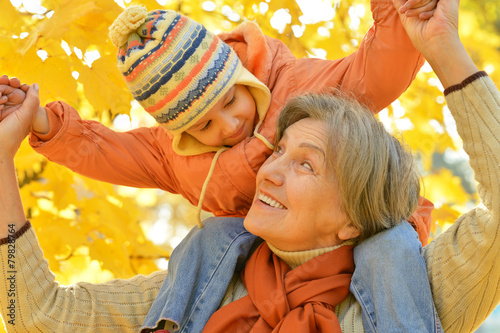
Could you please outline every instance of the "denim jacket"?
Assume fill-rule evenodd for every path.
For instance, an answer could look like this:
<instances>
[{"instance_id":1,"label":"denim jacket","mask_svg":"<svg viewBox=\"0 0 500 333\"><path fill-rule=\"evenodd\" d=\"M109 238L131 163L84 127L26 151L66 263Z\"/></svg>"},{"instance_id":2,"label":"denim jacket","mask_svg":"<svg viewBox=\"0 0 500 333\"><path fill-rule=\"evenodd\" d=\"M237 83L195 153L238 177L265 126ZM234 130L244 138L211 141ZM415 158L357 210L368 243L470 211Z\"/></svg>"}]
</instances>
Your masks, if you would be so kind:
<instances>
[{"instance_id":1,"label":"denim jacket","mask_svg":"<svg viewBox=\"0 0 500 333\"><path fill-rule=\"evenodd\" d=\"M193 228L183 241L174 249L169 262L169 272L143 324L141 332L152 332L163 319L173 323L174 331L178 333L188 333L201 332L211 316L219 307L235 271L242 270L247 258L253 250L262 240L246 231L243 226L243 219L222 217L204 220L204 228ZM363 324L367 332L443 332L435 310L426 273L425 263L420 255L421 246L416 233L408 223L404 222L365 241L356 247L354 253L356 268L351 283L350 289L362 307Z\"/></svg>"}]
</instances>

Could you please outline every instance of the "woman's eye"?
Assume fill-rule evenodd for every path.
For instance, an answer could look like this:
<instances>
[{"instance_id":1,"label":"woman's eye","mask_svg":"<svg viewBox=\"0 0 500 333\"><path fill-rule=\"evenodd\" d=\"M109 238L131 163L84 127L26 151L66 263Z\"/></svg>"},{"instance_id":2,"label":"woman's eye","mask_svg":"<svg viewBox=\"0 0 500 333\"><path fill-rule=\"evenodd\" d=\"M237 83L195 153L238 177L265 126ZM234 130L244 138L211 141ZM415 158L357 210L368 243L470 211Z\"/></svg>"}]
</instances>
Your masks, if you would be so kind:
<instances>
[{"instance_id":1,"label":"woman's eye","mask_svg":"<svg viewBox=\"0 0 500 333\"><path fill-rule=\"evenodd\" d=\"M206 124L200 131L204 131L208 129L209 128L211 124L211 120L209 120Z\"/></svg>"},{"instance_id":2,"label":"woman's eye","mask_svg":"<svg viewBox=\"0 0 500 333\"><path fill-rule=\"evenodd\" d=\"M312 171L314 171L310 163L308 162L303 162L301 165L306 168Z\"/></svg>"},{"instance_id":3,"label":"woman's eye","mask_svg":"<svg viewBox=\"0 0 500 333\"><path fill-rule=\"evenodd\" d=\"M282 154L283 152L283 148L280 146L279 146L275 148L274 153L277 154Z\"/></svg>"}]
</instances>

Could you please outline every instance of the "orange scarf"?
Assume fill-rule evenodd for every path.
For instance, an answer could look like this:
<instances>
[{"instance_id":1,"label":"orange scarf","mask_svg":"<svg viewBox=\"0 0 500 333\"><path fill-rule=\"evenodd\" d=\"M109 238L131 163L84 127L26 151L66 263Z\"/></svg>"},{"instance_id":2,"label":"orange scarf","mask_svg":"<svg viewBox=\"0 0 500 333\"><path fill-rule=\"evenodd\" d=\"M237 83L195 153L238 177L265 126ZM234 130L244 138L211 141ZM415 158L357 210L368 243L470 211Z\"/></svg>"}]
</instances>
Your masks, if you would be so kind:
<instances>
[{"instance_id":1,"label":"orange scarf","mask_svg":"<svg viewBox=\"0 0 500 333\"><path fill-rule=\"evenodd\" d=\"M271 251L266 243L262 243L247 262L242 274L243 282L248 291L248 295L221 308L213 314L204 329L205 333L235 332L341 332L339 321L334 312L335 306L341 303L347 296L349 292L349 286L354 269L353 254L353 245L347 245L314 258L292 270Z\"/></svg>"}]
</instances>

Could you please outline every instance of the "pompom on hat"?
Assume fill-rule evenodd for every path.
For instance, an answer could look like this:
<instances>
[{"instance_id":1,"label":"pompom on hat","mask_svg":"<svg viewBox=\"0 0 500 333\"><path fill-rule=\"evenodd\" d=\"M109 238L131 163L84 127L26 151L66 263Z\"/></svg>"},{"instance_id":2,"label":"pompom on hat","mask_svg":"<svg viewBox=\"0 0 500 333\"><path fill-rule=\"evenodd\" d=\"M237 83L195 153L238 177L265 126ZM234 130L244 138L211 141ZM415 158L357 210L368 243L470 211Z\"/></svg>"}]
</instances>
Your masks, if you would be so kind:
<instances>
[{"instance_id":1,"label":"pompom on hat","mask_svg":"<svg viewBox=\"0 0 500 333\"><path fill-rule=\"evenodd\" d=\"M226 44L199 23L170 10L156 10L148 12L144 6L131 6L121 13L109 29L109 37L118 50L117 60L119 69L122 73L133 96L149 114L153 116L160 125L170 132L173 137L173 150L180 155L193 155L218 150L222 147L206 146L185 132L210 110L229 90L235 83L247 86L256 103L257 112L261 121L266 114L270 101L270 90L245 68L234 51Z\"/></svg>"}]
</instances>

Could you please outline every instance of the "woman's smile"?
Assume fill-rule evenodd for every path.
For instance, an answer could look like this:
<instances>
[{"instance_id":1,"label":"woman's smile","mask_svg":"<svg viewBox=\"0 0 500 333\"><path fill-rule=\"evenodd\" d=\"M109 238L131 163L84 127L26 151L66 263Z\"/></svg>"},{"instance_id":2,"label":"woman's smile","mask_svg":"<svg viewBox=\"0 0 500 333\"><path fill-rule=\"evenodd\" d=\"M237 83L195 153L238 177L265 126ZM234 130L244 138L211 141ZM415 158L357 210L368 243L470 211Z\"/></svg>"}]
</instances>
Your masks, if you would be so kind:
<instances>
[{"instance_id":1,"label":"woman's smile","mask_svg":"<svg viewBox=\"0 0 500 333\"><path fill-rule=\"evenodd\" d=\"M267 195L260 193L258 196L258 200L268 206L270 206L274 208L285 210L286 208L285 206L276 200Z\"/></svg>"}]
</instances>

